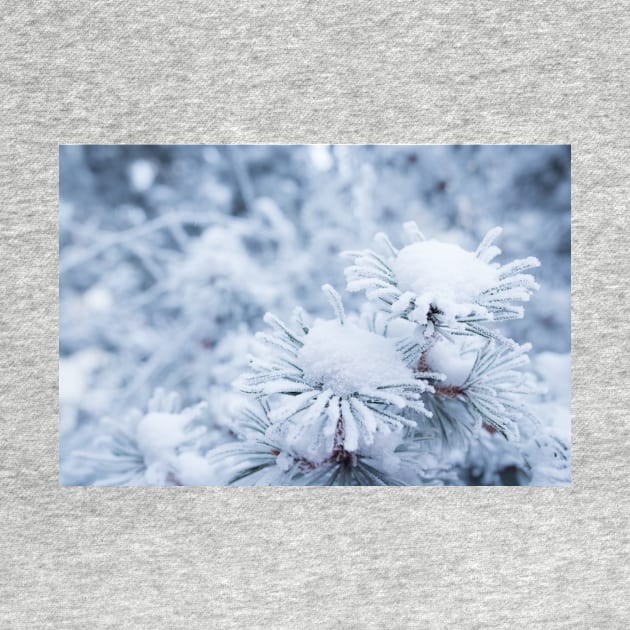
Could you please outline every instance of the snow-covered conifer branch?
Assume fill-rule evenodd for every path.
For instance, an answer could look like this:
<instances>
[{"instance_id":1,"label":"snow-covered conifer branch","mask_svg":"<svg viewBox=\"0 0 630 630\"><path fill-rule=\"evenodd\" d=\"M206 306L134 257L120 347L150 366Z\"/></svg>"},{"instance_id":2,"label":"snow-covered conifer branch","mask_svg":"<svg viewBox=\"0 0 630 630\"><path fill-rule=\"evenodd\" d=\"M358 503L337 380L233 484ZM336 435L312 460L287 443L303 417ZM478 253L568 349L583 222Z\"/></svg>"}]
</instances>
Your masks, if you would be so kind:
<instances>
[{"instance_id":1,"label":"snow-covered conifer branch","mask_svg":"<svg viewBox=\"0 0 630 630\"><path fill-rule=\"evenodd\" d=\"M346 253L355 262L345 270L348 291L354 292L363 291L370 302L393 318L399 317L415 323L424 330L421 337L431 336L434 330L446 335L453 334L480 336L511 346L510 340L486 324L524 317L523 307L514 303L528 301L532 292L539 288L533 277L521 272L538 266L539 262L533 257L515 261L502 266L491 262L501 251L492 244L502 231L496 227L488 233L475 252L469 252L456 245L426 239L414 223L410 222L403 227L410 243L400 250L388 245L388 255L382 257L370 250ZM415 353L422 352L416 348Z\"/></svg>"},{"instance_id":2,"label":"snow-covered conifer branch","mask_svg":"<svg viewBox=\"0 0 630 630\"><path fill-rule=\"evenodd\" d=\"M101 421L101 430L88 449L76 452L72 457L87 466L95 477L93 485L183 485L193 479L209 479L207 461L202 457L203 439L207 429L200 422L207 405L203 403L182 410L178 394L156 390L145 413L136 410L119 419L105 418Z\"/></svg>"},{"instance_id":3,"label":"snow-covered conifer branch","mask_svg":"<svg viewBox=\"0 0 630 630\"><path fill-rule=\"evenodd\" d=\"M537 391L530 377L522 370L527 364L528 345L520 346L479 323L521 317L523 309L512 302L527 300L537 285L524 271L539 264L533 257L499 267L488 262L499 253L492 244L500 230L491 231L474 254L452 245L428 241L413 223L404 225L409 245L398 251L390 243L388 260L371 251L351 253L355 264L346 270L349 291L364 290L373 310L368 322L346 314L340 295L328 283L322 287L336 318L308 323L303 310L295 310L296 330L268 312L263 319L271 330L255 335L261 349L250 361L251 371L239 380L242 391L259 399L258 408L245 407L232 424L239 438L205 452L201 440L206 428L192 423L202 414L202 406L181 410L177 396L158 391L144 414L136 412L121 422L106 421L104 435L91 451L75 454L98 470L98 483L135 484L177 484L206 478L234 485L253 484L399 485L409 483L456 482L455 469L435 462L435 453L455 448L469 449L487 433L518 442L521 427L538 426L523 397ZM540 438L540 448L549 448L550 438Z\"/></svg>"},{"instance_id":4,"label":"snow-covered conifer branch","mask_svg":"<svg viewBox=\"0 0 630 630\"><path fill-rule=\"evenodd\" d=\"M480 325L522 316L522 308L514 301L526 301L538 285L524 270L538 266L534 257L499 266L490 262L500 251L493 244L501 230L491 230L473 254L451 244L428 241L413 222L403 227L410 244L398 251L384 234L378 237L388 251L385 257L369 250L348 253L355 263L346 270L349 291L365 291L373 316L360 320L346 314L340 295L329 285L322 286L337 319L307 323L303 311L296 312L297 331L269 313L264 317L272 332L257 334L258 341L268 349L251 359L252 371L240 380L241 389L262 401L263 415L247 412L241 422L243 442L219 447L208 456L229 463L231 483L350 484L429 482L432 473L445 480L450 474L430 460L431 449L469 448L484 430L518 442L520 427L537 423L522 397L537 391L526 372L528 345L519 346L497 331Z\"/></svg>"}]
</instances>

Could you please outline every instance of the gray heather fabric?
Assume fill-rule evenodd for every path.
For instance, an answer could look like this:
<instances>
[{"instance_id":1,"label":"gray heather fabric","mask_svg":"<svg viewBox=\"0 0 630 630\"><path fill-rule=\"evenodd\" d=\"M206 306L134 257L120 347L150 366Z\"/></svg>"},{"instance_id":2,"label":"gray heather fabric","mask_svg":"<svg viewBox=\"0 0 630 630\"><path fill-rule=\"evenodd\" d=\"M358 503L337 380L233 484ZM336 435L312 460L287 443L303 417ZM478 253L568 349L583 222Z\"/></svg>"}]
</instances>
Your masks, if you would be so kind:
<instances>
[{"instance_id":1,"label":"gray heather fabric","mask_svg":"<svg viewBox=\"0 0 630 630\"><path fill-rule=\"evenodd\" d=\"M627 279L630 273L625 227L628 198L628 92L630 8L625 2L390 2L53 2L5 2L2 8L0 182L2 301L1 409L0 628L38 628L627 628L630 620L628 592L628 369ZM569 142L573 144L574 466L571 488L237 489L111 489L58 487L57 470L57 145L61 142L443 142Z\"/></svg>"}]
</instances>

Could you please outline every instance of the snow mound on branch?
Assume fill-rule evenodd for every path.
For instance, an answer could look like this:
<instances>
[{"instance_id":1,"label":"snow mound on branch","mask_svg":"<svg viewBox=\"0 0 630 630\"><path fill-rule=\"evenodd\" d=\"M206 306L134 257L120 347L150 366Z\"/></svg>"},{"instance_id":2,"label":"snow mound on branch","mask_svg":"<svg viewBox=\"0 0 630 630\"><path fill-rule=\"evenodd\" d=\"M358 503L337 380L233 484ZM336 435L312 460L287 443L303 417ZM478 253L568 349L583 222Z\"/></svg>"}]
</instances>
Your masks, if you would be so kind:
<instances>
[{"instance_id":1,"label":"snow mound on branch","mask_svg":"<svg viewBox=\"0 0 630 630\"><path fill-rule=\"evenodd\" d=\"M337 395L343 396L376 388L384 383L406 382L412 378L411 372L404 364L391 339L382 337L349 322L342 325L336 320L316 322L304 339L304 344L299 353L300 362L306 382L314 386L322 385L324 389L329 389Z\"/></svg>"},{"instance_id":2,"label":"snow mound on branch","mask_svg":"<svg viewBox=\"0 0 630 630\"><path fill-rule=\"evenodd\" d=\"M476 352L463 350L459 345L443 339L440 339L427 350L425 357L426 362L429 368L433 371L441 373L446 376L445 380L441 381L441 385L454 386L459 386L463 385L470 373L475 362L476 356Z\"/></svg>"},{"instance_id":3,"label":"snow mound on branch","mask_svg":"<svg viewBox=\"0 0 630 630\"><path fill-rule=\"evenodd\" d=\"M139 448L144 455L145 461L149 461L166 459L175 452L178 447L189 440L191 436L188 430L191 420L189 416L180 414L157 412L151 412L144 416L140 421L137 428L137 439Z\"/></svg>"},{"instance_id":4,"label":"snow mound on branch","mask_svg":"<svg viewBox=\"0 0 630 630\"><path fill-rule=\"evenodd\" d=\"M430 305L434 304L449 316L466 315L481 308L474 302L480 293L498 284L499 280L497 267L481 261L473 252L467 251L455 244L429 240L412 244L401 249L392 263L392 267L400 290L404 292L412 292L418 296L415 318L421 319L425 317Z\"/></svg>"},{"instance_id":5,"label":"snow mound on branch","mask_svg":"<svg viewBox=\"0 0 630 630\"><path fill-rule=\"evenodd\" d=\"M170 472L178 476L179 461L182 449L192 447L207 429L202 426L192 427L191 423L198 418L206 407L205 402L182 410L179 395L158 389L148 404L148 412L139 419L135 432L137 446L147 468L145 476L150 485L164 485Z\"/></svg>"}]
</instances>

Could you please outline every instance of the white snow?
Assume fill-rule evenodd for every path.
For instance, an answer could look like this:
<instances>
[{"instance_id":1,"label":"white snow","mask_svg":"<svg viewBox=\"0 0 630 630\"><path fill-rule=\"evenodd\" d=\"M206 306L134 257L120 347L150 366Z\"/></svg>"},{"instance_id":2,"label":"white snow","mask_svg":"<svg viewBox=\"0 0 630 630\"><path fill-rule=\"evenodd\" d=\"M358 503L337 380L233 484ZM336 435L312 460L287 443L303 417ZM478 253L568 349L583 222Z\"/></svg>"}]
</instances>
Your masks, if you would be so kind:
<instances>
[{"instance_id":1,"label":"white snow","mask_svg":"<svg viewBox=\"0 0 630 630\"><path fill-rule=\"evenodd\" d=\"M423 319L431 303L437 306L447 315L466 314L473 310L481 310L475 302L479 293L496 285L499 281L497 267L484 262L477 258L474 253L467 251L455 244L429 240L412 244L401 249L392 263L392 267L399 287L402 292L410 291L418 296L416 319Z\"/></svg>"},{"instance_id":2,"label":"white snow","mask_svg":"<svg viewBox=\"0 0 630 630\"><path fill-rule=\"evenodd\" d=\"M425 357L427 364L431 370L442 373L446 376L445 380L441 381L441 385L446 385L459 386L463 384L470 373L475 361L476 353L472 351L466 351L457 344L444 339L438 339L426 353Z\"/></svg>"},{"instance_id":3,"label":"white snow","mask_svg":"<svg viewBox=\"0 0 630 630\"><path fill-rule=\"evenodd\" d=\"M147 191L152 185L157 174L157 170L154 164L147 160L137 160L129 166L129 175L132 185L137 191L142 192Z\"/></svg>"},{"instance_id":4,"label":"white snow","mask_svg":"<svg viewBox=\"0 0 630 630\"><path fill-rule=\"evenodd\" d=\"M181 443L186 442L190 437L185 428L190 422L190 417L179 414L152 412L144 416L140 421L137 428L137 441L146 461L167 459Z\"/></svg>"},{"instance_id":5,"label":"white snow","mask_svg":"<svg viewBox=\"0 0 630 630\"><path fill-rule=\"evenodd\" d=\"M170 394L158 390L149 404L150 411L140 419L136 428L136 440L148 470L157 465L162 464L153 472L176 469L180 454L178 452L180 448L198 440L206 431L205 426L191 427L191 421L198 417L205 406L202 404L176 412L179 405L179 397L175 394ZM193 474L193 469L184 467L187 474Z\"/></svg>"},{"instance_id":6,"label":"white snow","mask_svg":"<svg viewBox=\"0 0 630 630\"><path fill-rule=\"evenodd\" d=\"M87 391L94 372L105 365L109 357L107 353L96 347L90 347L67 357L59 357L59 399L62 404L80 405Z\"/></svg>"},{"instance_id":7,"label":"white snow","mask_svg":"<svg viewBox=\"0 0 630 630\"><path fill-rule=\"evenodd\" d=\"M561 354L550 352L544 352L537 355L533 362L534 367L544 380L549 390L549 394L554 398L563 403L570 403L571 397L571 358L570 354Z\"/></svg>"},{"instance_id":8,"label":"white snow","mask_svg":"<svg viewBox=\"0 0 630 630\"><path fill-rule=\"evenodd\" d=\"M547 394L544 400L537 405L537 415L558 435L568 443L570 443L571 435L571 355L548 352L543 352L533 358L533 366L537 373L542 377L547 389Z\"/></svg>"},{"instance_id":9,"label":"white snow","mask_svg":"<svg viewBox=\"0 0 630 630\"><path fill-rule=\"evenodd\" d=\"M100 286L96 286L91 288L84 294L83 298L85 306L91 311L96 312L106 312L110 310L114 304L113 296L108 289Z\"/></svg>"},{"instance_id":10,"label":"white snow","mask_svg":"<svg viewBox=\"0 0 630 630\"><path fill-rule=\"evenodd\" d=\"M334 166L334 162L331 153L329 145L310 145L308 148L310 158L315 168L320 171L328 171Z\"/></svg>"},{"instance_id":11,"label":"white snow","mask_svg":"<svg viewBox=\"0 0 630 630\"><path fill-rule=\"evenodd\" d=\"M176 472L176 477L182 484L187 485L198 486L213 485L215 480L213 474L213 469L210 462L205 457L198 453L193 451L185 451L177 457Z\"/></svg>"},{"instance_id":12,"label":"white snow","mask_svg":"<svg viewBox=\"0 0 630 630\"><path fill-rule=\"evenodd\" d=\"M336 394L341 396L372 389L385 383L407 382L412 378L411 372L404 364L391 339L385 338L363 329L349 321L342 325L336 320L316 322L309 332L299 353L300 365L304 371L305 381L314 386L321 385Z\"/></svg>"},{"instance_id":13,"label":"white snow","mask_svg":"<svg viewBox=\"0 0 630 630\"><path fill-rule=\"evenodd\" d=\"M61 434L76 429L80 410L85 409L90 410L99 408L99 403L103 402L101 393L93 385L94 374L105 366L110 358L107 353L96 347L89 347L67 357L59 357L59 425Z\"/></svg>"}]
</instances>

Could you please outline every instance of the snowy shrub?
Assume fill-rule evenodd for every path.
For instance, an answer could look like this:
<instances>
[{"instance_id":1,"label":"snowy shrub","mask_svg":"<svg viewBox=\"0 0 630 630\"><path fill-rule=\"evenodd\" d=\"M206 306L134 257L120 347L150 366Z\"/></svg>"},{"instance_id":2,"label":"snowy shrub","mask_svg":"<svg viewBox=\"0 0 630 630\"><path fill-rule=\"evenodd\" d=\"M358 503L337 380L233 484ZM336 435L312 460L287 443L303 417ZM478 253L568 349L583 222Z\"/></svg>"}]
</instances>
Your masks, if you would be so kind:
<instances>
[{"instance_id":1,"label":"snowy shrub","mask_svg":"<svg viewBox=\"0 0 630 630\"><path fill-rule=\"evenodd\" d=\"M60 473L62 484L114 485L563 485L570 480L569 287L569 157L566 147L264 146L64 147L60 156Z\"/></svg>"},{"instance_id":2,"label":"snowy shrub","mask_svg":"<svg viewBox=\"0 0 630 630\"><path fill-rule=\"evenodd\" d=\"M94 478L93 485L179 485L198 474L199 468L206 470L207 466L198 449L202 446L206 432L205 426L192 426L202 415L206 405L202 403L182 410L178 394L167 394L162 390L157 390L149 402L146 414L135 411L120 419L105 418L101 420L97 439L93 442L93 449L87 452L76 451L73 464L84 468L82 473Z\"/></svg>"},{"instance_id":3,"label":"snowy shrub","mask_svg":"<svg viewBox=\"0 0 630 630\"><path fill-rule=\"evenodd\" d=\"M390 253L383 255L370 251L349 254L356 264L346 269L349 291L365 291L369 304L363 318L346 316L339 294L329 285L324 285L337 319L308 322L298 309L295 330L268 313L265 318L273 332L256 335L265 349L251 361L252 372L242 380L242 390L259 398L260 410L247 415L242 429L243 443L210 451L207 459L221 461L225 483L401 485L452 480L456 467L440 471L434 460L448 461L450 449L471 450L477 441L491 458L493 450L485 435L499 434L504 441L519 443L523 432L526 447L508 464L530 471L548 444L548 436L527 403L527 397L538 393L533 377L524 370L530 345L520 346L489 328L491 323L523 316L523 309L512 302L527 300L538 285L524 270L540 265L534 257L501 265L491 262L501 251L491 244L500 231L492 230L474 253L453 244L425 240L415 224L404 225L412 244L398 251L383 234L378 237ZM550 449L551 467L559 479L567 468L566 445L559 441ZM377 333L373 324L381 314L384 322Z\"/></svg>"}]
</instances>

